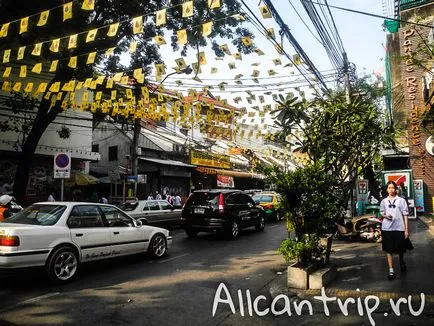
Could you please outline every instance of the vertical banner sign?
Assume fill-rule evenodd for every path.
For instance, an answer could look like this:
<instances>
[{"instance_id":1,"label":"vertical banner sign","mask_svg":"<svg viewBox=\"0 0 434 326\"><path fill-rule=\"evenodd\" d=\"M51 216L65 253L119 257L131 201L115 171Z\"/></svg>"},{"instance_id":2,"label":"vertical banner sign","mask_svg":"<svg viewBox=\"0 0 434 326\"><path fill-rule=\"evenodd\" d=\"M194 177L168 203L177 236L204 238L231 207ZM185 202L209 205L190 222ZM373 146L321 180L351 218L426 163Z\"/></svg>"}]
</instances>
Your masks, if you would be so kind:
<instances>
[{"instance_id":1,"label":"vertical banner sign","mask_svg":"<svg viewBox=\"0 0 434 326\"><path fill-rule=\"evenodd\" d=\"M365 210L365 207L367 203L368 197L368 188L369 190L368 184L368 180L357 180L357 214L360 215L364 214Z\"/></svg>"},{"instance_id":2,"label":"vertical banner sign","mask_svg":"<svg viewBox=\"0 0 434 326\"><path fill-rule=\"evenodd\" d=\"M59 178L61 179L70 178L71 160L71 153L57 153L54 157L54 178Z\"/></svg>"},{"instance_id":3,"label":"vertical banner sign","mask_svg":"<svg viewBox=\"0 0 434 326\"><path fill-rule=\"evenodd\" d=\"M413 181L414 197L415 203L415 207L417 212L423 212L425 211L424 202L423 180L421 179L416 179L414 180Z\"/></svg>"}]
</instances>

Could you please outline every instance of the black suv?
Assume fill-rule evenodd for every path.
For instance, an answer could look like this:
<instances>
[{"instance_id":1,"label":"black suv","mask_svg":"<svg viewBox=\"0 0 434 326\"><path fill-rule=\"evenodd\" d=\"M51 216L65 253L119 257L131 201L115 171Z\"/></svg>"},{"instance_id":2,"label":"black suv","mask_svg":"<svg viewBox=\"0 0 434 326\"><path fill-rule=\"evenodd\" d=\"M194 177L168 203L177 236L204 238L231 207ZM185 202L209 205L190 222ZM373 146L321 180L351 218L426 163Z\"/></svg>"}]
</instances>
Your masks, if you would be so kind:
<instances>
[{"instance_id":1,"label":"black suv","mask_svg":"<svg viewBox=\"0 0 434 326\"><path fill-rule=\"evenodd\" d=\"M202 190L194 192L188 199L185 204L182 212L182 216L185 222L185 228L186 234L190 237L195 237L199 231L203 231L208 232L212 231L225 232L230 238L234 238L238 237L240 229L251 227L255 227L258 232L264 230L265 224L265 218L263 208L256 204L248 194L239 190L229 190L216 189L212 190Z\"/></svg>"}]
</instances>

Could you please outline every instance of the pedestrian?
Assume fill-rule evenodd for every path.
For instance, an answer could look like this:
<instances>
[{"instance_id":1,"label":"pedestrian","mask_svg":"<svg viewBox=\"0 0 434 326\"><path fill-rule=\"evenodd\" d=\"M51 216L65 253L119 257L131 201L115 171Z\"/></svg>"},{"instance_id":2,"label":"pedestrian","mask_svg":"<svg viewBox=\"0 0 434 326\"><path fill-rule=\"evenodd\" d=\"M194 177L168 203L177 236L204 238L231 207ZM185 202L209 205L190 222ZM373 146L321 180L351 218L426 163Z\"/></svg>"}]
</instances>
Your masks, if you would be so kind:
<instances>
[{"instance_id":1,"label":"pedestrian","mask_svg":"<svg viewBox=\"0 0 434 326\"><path fill-rule=\"evenodd\" d=\"M387 278L391 280L395 279L395 272L393 266L393 254L399 254L400 272L406 272L407 268L404 258L404 254L406 250L405 241L409 236L408 219L408 207L404 198L397 196L397 185L393 180L386 183L386 190L389 195L380 202L380 211L383 218L382 225L382 248L386 253L387 261L389 270Z\"/></svg>"},{"instance_id":2,"label":"pedestrian","mask_svg":"<svg viewBox=\"0 0 434 326\"><path fill-rule=\"evenodd\" d=\"M158 191L156 191L155 198L157 200L161 200L162 198Z\"/></svg>"},{"instance_id":3,"label":"pedestrian","mask_svg":"<svg viewBox=\"0 0 434 326\"><path fill-rule=\"evenodd\" d=\"M49 195L47 201L51 202L55 202L57 200L54 198L54 194L53 193L49 193L51 194Z\"/></svg>"},{"instance_id":4,"label":"pedestrian","mask_svg":"<svg viewBox=\"0 0 434 326\"><path fill-rule=\"evenodd\" d=\"M150 193L147 198L147 200L153 200L154 199L151 193Z\"/></svg>"},{"instance_id":5,"label":"pedestrian","mask_svg":"<svg viewBox=\"0 0 434 326\"><path fill-rule=\"evenodd\" d=\"M12 216L12 207L11 207L13 199L15 199L11 196L7 195L3 195L1 196L0 197L0 221L1 221Z\"/></svg>"},{"instance_id":6,"label":"pedestrian","mask_svg":"<svg viewBox=\"0 0 434 326\"><path fill-rule=\"evenodd\" d=\"M180 195L180 193L178 192L175 197L174 201L174 205L177 209L178 208L182 207L182 201Z\"/></svg>"},{"instance_id":7,"label":"pedestrian","mask_svg":"<svg viewBox=\"0 0 434 326\"><path fill-rule=\"evenodd\" d=\"M108 199L104 196L102 196L99 201L99 203L106 204L108 204Z\"/></svg>"},{"instance_id":8,"label":"pedestrian","mask_svg":"<svg viewBox=\"0 0 434 326\"><path fill-rule=\"evenodd\" d=\"M173 206L174 206L175 194L173 191L170 195L168 195L167 201Z\"/></svg>"}]
</instances>

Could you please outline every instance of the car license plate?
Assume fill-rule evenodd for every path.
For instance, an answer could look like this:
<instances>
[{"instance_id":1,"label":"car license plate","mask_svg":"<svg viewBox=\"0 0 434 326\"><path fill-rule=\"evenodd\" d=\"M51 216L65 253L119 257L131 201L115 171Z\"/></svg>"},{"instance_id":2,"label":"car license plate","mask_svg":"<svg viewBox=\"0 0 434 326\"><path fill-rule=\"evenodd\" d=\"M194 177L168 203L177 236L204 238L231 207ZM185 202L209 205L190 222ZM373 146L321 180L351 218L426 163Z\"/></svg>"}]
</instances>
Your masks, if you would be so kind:
<instances>
[{"instance_id":1,"label":"car license plate","mask_svg":"<svg viewBox=\"0 0 434 326\"><path fill-rule=\"evenodd\" d=\"M205 213L205 209L203 208L195 208L194 211L195 214L203 214Z\"/></svg>"}]
</instances>

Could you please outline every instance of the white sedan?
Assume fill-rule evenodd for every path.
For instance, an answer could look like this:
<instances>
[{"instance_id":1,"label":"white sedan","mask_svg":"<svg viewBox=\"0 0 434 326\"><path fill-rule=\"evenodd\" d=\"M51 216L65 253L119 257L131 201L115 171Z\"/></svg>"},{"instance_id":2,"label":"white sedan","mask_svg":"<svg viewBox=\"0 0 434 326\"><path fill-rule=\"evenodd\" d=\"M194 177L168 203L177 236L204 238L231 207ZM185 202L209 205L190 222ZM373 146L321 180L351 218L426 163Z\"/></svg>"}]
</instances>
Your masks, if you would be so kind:
<instances>
[{"instance_id":1,"label":"white sedan","mask_svg":"<svg viewBox=\"0 0 434 326\"><path fill-rule=\"evenodd\" d=\"M44 266L49 277L54 283L64 283L70 281L76 276L80 263L88 262L108 258L146 252L152 256L158 258L165 255L172 242L172 238L168 230L151 226L143 225L115 206L103 204L70 202L43 202L34 204L0 223L0 268L15 268Z\"/></svg>"}]
</instances>

